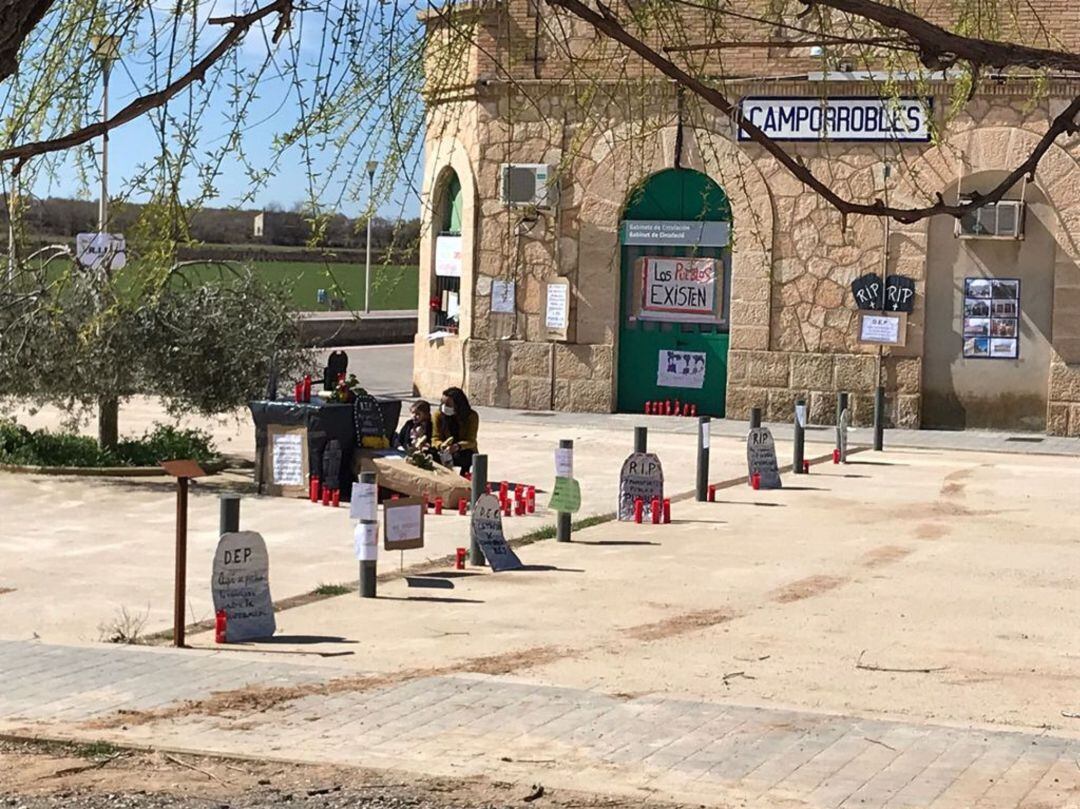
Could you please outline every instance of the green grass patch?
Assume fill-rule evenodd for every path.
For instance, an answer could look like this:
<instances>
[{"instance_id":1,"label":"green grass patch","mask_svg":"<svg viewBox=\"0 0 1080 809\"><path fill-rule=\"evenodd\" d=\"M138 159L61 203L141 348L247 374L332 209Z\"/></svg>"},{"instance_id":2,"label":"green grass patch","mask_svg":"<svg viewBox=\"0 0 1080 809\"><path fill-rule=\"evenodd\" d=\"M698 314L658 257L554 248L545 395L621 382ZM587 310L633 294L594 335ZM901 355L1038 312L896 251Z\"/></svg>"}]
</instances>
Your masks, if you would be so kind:
<instances>
[{"instance_id":1,"label":"green grass patch","mask_svg":"<svg viewBox=\"0 0 1080 809\"><path fill-rule=\"evenodd\" d=\"M71 433L60 433L43 430L30 430L12 420L0 420L0 463L24 466L116 467L121 466L155 466L162 460L181 459L193 459L205 465L221 460L208 433L195 429L182 429L168 425L158 424L138 438L122 440L115 449L101 449L93 438Z\"/></svg>"},{"instance_id":2,"label":"green grass patch","mask_svg":"<svg viewBox=\"0 0 1080 809\"><path fill-rule=\"evenodd\" d=\"M354 588L350 586L342 584L319 584L313 592L317 595L324 596L339 596L352 593Z\"/></svg>"}]
</instances>

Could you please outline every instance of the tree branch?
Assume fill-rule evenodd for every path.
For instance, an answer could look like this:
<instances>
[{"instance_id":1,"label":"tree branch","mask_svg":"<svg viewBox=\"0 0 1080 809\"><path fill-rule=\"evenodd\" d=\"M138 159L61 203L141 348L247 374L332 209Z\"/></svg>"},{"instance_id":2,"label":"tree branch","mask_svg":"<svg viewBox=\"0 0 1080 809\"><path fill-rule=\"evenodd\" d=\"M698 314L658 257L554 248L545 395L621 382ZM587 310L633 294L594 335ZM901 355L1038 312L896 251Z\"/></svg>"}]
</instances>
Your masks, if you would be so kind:
<instances>
[{"instance_id":1,"label":"tree branch","mask_svg":"<svg viewBox=\"0 0 1080 809\"><path fill-rule=\"evenodd\" d=\"M816 5L826 7L874 21L888 28L904 32L919 46L924 64L931 69L941 69L961 59L977 65L987 65L1000 69L1008 67L1020 67L1054 69L1070 72L1080 72L1080 55L1059 51L1031 47L1018 44L956 35L916 15L897 7L884 5L873 0L802 0L808 9Z\"/></svg>"},{"instance_id":2,"label":"tree branch","mask_svg":"<svg viewBox=\"0 0 1080 809\"><path fill-rule=\"evenodd\" d=\"M240 41L247 31L262 20L276 13L284 20L288 19L296 0L275 0L247 14L227 18L230 28L218 43L186 73L159 91L138 97L106 121L89 125L57 138L27 143L5 149L0 149L0 162L17 161L16 171L29 159L43 154L65 150L81 145L162 105L196 82L203 80L209 69Z\"/></svg>"},{"instance_id":3,"label":"tree branch","mask_svg":"<svg viewBox=\"0 0 1080 809\"><path fill-rule=\"evenodd\" d=\"M1080 97L1075 98L1069 106L1054 119L1027 159L986 195L972 193L970 202L954 205L947 204L941 194L933 205L914 208L888 206L880 198L871 203L858 203L843 198L813 174L807 166L790 155L782 146L749 120L741 118L738 108L719 91L683 70L626 30L609 8L597 0L598 13L579 0L547 0L549 5L564 8L637 54L664 74L690 90L741 127L751 140L759 144L795 177L814 191L845 216L852 214L889 217L906 224L941 214L959 217L972 210L1002 199L1009 190L1025 176L1032 176L1039 162L1059 135L1075 133L1079 128L1075 120L1080 110ZM852 0L815 0L815 2L848 2Z\"/></svg>"},{"instance_id":4,"label":"tree branch","mask_svg":"<svg viewBox=\"0 0 1080 809\"><path fill-rule=\"evenodd\" d=\"M56 0L0 0L0 83L18 71L18 54L23 43Z\"/></svg>"}]
</instances>

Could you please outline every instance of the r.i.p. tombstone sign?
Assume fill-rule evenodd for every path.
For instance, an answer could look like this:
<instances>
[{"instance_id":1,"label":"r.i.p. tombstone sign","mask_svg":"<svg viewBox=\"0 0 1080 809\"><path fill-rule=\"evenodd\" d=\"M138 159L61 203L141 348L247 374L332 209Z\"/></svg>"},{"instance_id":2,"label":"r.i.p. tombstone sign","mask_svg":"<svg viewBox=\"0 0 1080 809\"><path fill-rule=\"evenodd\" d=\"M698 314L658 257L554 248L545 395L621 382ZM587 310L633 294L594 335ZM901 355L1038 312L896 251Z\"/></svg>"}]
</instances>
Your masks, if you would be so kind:
<instances>
[{"instance_id":1,"label":"r.i.p. tombstone sign","mask_svg":"<svg viewBox=\"0 0 1080 809\"><path fill-rule=\"evenodd\" d=\"M633 521L635 514L635 501L640 498L643 503L643 513L646 519L651 518L651 506L654 499L663 502L663 473L661 463L654 453L634 453L629 455L622 466L620 476L617 514L620 521Z\"/></svg>"},{"instance_id":2,"label":"r.i.p. tombstone sign","mask_svg":"<svg viewBox=\"0 0 1080 809\"><path fill-rule=\"evenodd\" d=\"M750 430L747 439L747 451L748 473L751 479L758 473L761 489L777 489L782 487L779 471L774 440L768 428L758 427Z\"/></svg>"}]
</instances>

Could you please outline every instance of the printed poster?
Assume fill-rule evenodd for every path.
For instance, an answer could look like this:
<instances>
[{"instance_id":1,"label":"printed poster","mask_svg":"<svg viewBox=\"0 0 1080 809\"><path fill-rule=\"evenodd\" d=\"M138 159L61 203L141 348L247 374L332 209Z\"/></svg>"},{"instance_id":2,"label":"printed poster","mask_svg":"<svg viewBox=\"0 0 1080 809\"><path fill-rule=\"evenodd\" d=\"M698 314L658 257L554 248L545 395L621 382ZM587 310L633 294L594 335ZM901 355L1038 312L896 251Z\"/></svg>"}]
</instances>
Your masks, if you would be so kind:
<instances>
[{"instance_id":1,"label":"printed poster","mask_svg":"<svg viewBox=\"0 0 1080 809\"><path fill-rule=\"evenodd\" d=\"M1017 359L1019 355L1020 279L997 279L969 277L965 279L962 320L963 354L964 359Z\"/></svg>"},{"instance_id":2,"label":"printed poster","mask_svg":"<svg viewBox=\"0 0 1080 809\"><path fill-rule=\"evenodd\" d=\"M659 351L657 378L657 386L668 387L702 389L704 384L706 369L706 352L693 352L664 349Z\"/></svg>"}]
</instances>

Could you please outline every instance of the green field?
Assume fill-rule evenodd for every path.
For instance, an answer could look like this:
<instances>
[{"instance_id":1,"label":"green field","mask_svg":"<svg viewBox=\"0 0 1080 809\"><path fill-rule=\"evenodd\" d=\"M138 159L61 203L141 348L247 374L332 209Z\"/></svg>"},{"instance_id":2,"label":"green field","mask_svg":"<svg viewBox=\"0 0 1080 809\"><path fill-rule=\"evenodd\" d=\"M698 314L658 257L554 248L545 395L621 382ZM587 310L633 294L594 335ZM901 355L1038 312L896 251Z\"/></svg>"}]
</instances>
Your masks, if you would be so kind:
<instances>
[{"instance_id":1,"label":"green field","mask_svg":"<svg viewBox=\"0 0 1080 809\"><path fill-rule=\"evenodd\" d=\"M299 311L329 310L329 305L317 303L317 290L325 289L329 298L343 299L345 309L362 310L364 306L364 265L360 263L340 263L280 260L251 262L257 272L272 283L285 282L292 288L294 306ZM418 266L372 264L371 272L372 310L416 310L418 302ZM183 272L191 280L216 279L227 273L221 266L211 262L204 265L196 263L184 268ZM49 273L67 271L66 262L57 261L50 265ZM132 263L117 275L121 283L124 274L136 271ZM245 262L234 262L238 267Z\"/></svg>"},{"instance_id":2,"label":"green field","mask_svg":"<svg viewBox=\"0 0 1080 809\"><path fill-rule=\"evenodd\" d=\"M292 286L295 305L298 311L316 311L330 308L317 303L317 289L325 289L329 296L344 299L346 309L361 310L364 306L364 264L282 261L254 261L255 269L270 282L284 281ZM414 266L386 265L373 265L371 269L372 310L416 309L418 296L418 268ZM197 265L188 272L194 271L201 277L216 278L219 271L214 265L208 265L204 270Z\"/></svg>"}]
</instances>

